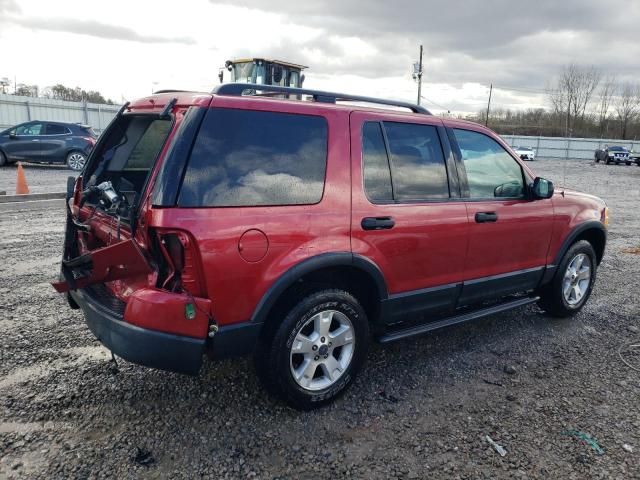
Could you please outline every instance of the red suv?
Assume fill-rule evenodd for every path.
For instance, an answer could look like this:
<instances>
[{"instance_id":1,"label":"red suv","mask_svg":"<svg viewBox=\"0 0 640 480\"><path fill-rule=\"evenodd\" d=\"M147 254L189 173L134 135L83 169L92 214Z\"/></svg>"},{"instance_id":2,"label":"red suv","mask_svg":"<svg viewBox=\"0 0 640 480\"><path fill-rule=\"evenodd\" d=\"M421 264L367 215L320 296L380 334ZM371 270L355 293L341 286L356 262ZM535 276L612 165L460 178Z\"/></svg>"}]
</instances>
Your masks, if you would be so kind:
<instances>
[{"instance_id":1,"label":"red suv","mask_svg":"<svg viewBox=\"0 0 640 480\"><path fill-rule=\"evenodd\" d=\"M435 117L419 106L383 100L276 86L226 84L209 94L165 92L125 105L101 137L78 181L69 181L67 223L61 281L54 286L67 294L70 305L83 310L89 328L114 354L135 363L177 372L197 374L205 353L214 358L254 353L258 375L267 388L295 407L309 409L331 401L351 383L366 358L370 338L388 342L536 302L554 316L570 316L582 308L589 297L605 247L608 212L602 199L564 189L554 193L552 182L535 176L498 135L475 123ZM363 102L411 110L364 107Z\"/></svg>"}]
</instances>

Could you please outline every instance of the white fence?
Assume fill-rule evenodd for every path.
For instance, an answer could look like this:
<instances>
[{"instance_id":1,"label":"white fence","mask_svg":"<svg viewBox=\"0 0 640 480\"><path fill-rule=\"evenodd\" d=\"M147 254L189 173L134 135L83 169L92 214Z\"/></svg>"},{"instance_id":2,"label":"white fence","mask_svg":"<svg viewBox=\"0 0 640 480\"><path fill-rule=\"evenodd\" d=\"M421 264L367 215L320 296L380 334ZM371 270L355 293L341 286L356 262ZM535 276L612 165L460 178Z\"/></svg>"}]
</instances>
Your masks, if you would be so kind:
<instances>
[{"instance_id":1,"label":"white fence","mask_svg":"<svg viewBox=\"0 0 640 480\"><path fill-rule=\"evenodd\" d=\"M606 145L624 146L631 150L640 148L640 141L608 139L586 138L548 137L532 136L502 135L502 137L510 146L524 146L533 148L536 153L536 158L551 159L594 159L594 153L596 149L602 148Z\"/></svg>"},{"instance_id":2,"label":"white fence","mask_svg":"<svg viewBox=\"0 0 640 480\"><path fill-rule=\"evenodd\" d=\"M17 124L33 120L45 120L87 124L92 126L96 133L100 133L108 124L121 106L78 102L73 102L58 100L0 94L0 130L4 129Z\"/></svg>"}]
</instances>

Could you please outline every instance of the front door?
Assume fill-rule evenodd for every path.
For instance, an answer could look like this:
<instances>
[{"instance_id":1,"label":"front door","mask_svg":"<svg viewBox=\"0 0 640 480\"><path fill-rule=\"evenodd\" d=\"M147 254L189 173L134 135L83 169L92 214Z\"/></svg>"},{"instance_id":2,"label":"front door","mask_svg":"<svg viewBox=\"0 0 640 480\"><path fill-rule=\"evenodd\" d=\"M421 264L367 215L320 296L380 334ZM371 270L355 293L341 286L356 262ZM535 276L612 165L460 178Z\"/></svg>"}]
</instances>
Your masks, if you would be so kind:
<instances>
[{"instance_id":1,"label":"front door","mask_svg":"<svg viewBox=\"0 0 640 480\"><path fill-rule=\"evenodd\" d=\"M501 144L489 135L476 131L457 128L450 131L455 139L452 144L460 159L461 182L465 191L469 225L469 243L465 268L465 281L459 305L469 304L535 288L544 273L553 224L553 207L551 199L531 200L527 192L527 185L532 181L517 160L513 158Z\"/></svg>"},{"instance_id":2,"label":"front door","mask_svg":"<svg viewBox=\"0 0 640 480\"><path fill-rule=\"evenodd\" d=\"M43 124L39 122L31 122L17 126L11 133L12 135L6 145L6 152L8 157L14 160L39 160L41 151L40 146L41 136L43 128Z\"/></svg>"},{"instance_id":3,"label":"front door","mask_svg":"<svg viewBox=\"0 0 640 480\"><path fill-rule=\"evenodd\" d=\"M467 240L468 223L465 205L460 196L454 162L441 120L431 116L416 117L409 123L406 117L389 114L353 112L350 119L352 166L352 252L372 261L381 269L386 281L390 299L383 303L383 320L387 323L421 320L431 321L453 310L462 281Z\"/></svg>"}]
</instances>

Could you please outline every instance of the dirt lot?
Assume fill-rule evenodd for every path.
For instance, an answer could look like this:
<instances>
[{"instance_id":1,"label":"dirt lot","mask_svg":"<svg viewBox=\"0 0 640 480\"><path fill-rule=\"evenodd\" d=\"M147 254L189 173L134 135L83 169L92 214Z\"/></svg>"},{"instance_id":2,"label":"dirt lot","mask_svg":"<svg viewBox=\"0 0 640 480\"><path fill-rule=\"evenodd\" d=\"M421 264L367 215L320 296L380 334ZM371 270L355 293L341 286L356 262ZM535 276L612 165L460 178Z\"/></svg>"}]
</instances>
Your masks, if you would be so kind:
<instances>
[{"instance_id":1,"label":"dirt lot","mask_svg":"<svg viewBox=\"0 0 640 480\"><path fill-rule=\"evenodd\" d=\"M345 396L328 408L308 414L294 411L269 398L260 387L248 359L206 364L198 379L155 371L120 361L116 371L106 350L95 341L77 312L70 310L47 283L56 276L62 240L63 212L47 211L0 216L0 348L0 478L341 478L640 478L640 370L632 370L618 355L640 369L640 354L634 357L623 348L640 342L639 315L640 243L640 168L577 162L536 161L532 166L541 176L604 197L612 210L609 242L591 301L575 319L557 321L546 316L534 306L383 347L373 346L365 369ZM486 434L507 450L502 458L486 440Z\"/></svg>"}]
</instances>

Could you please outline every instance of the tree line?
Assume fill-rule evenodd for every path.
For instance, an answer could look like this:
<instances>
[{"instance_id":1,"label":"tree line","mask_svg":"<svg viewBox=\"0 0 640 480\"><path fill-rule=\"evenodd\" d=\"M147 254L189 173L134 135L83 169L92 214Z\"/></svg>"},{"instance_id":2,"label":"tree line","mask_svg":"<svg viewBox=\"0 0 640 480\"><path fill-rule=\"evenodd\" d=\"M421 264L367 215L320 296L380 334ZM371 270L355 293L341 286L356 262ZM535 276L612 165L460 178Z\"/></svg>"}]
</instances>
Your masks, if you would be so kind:
<instances>
[{"instance_id":1,"label":"tree line","mask_svg":"<svg viewBox=\"0 0 640 480\"><path fill-rule=\"evenodd\" d=\"M72 88L61 84L58 84L41 89L38 85L21 83L16 85L13 95L44 98L79 102L83 102L114 105L116 103L112 100L104 97L100 92L93 90L85 90L79 87Z\"/></svg>"},{"instance_id":2,"label":"tree line","mask_svg":"<svg viewBox=\"0 0 640 480\"><path fill-rule=\"evenodd\" d=\"M546 95L549 107L523 110L495 109L490 112L488 125L499 133L504 134L585 137L631 139L640 138L640 84L636 82L619 81L616 76L593 66L588 67L571 64L564 67L551 85L546 88ZM477 122L486 123L486 113L484 109L474 117Z\"/></svg>"}]
</instances>

